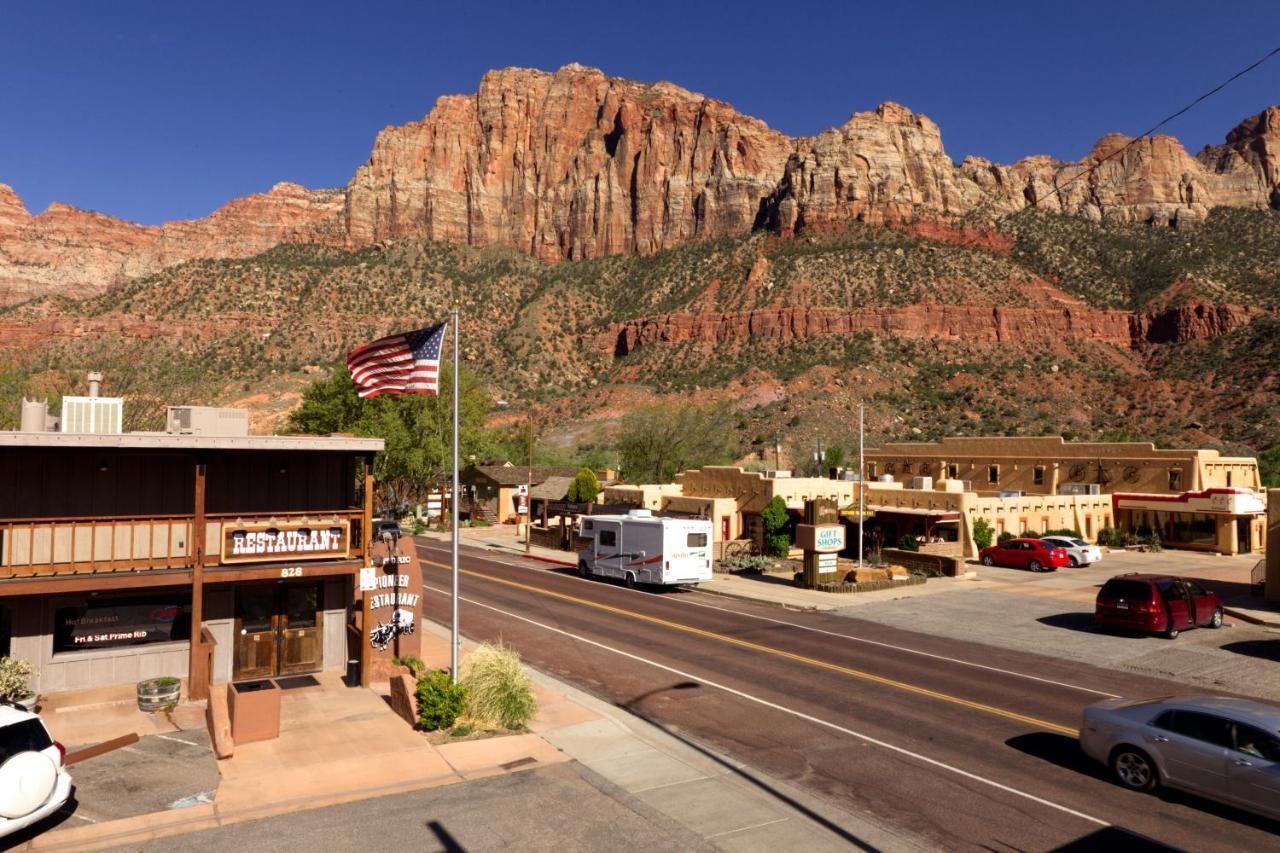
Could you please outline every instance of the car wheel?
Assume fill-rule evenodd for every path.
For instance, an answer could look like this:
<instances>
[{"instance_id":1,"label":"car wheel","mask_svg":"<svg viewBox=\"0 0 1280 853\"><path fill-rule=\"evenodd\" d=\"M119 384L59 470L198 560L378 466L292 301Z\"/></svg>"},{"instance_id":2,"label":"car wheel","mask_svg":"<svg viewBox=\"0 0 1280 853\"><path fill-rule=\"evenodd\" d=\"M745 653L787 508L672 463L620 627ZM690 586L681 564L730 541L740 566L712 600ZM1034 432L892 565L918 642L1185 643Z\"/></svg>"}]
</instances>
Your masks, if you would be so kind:
<instances>
[{"instance_id":1,"label":"car wheel","mask_svg":"<svg viewBox=\"0 0 1280 853\"><path fill-rule=\"evenodd\" d=\"M1032 560L1029 564L1029 569L1033 572L1042 572L1042 565L1038 561Z\"/></svg>"},{"instance_id":2,"label":"car wheel","mask_svg":"<svg viewBox=\"0 0 1280 853\"><path fill-rule=\"evenodd\" d=\"M1073 556L1069 558L1069 563L1070 567L1075 568L1079 568L1080 564L1076 557Z\"/></svg>"},{"instance_id":3,"label":"car wheel","mask_svg":"<svg viewBox=\"0 0 1280 853\"><path fill-rule=\"evenodd\" d=\"M636 576L632 573L628 572L625 577L625 584L626 588L631 589L636 589Z\"/></svg>"},{"instance_id":4,"label":"car wheel","mask_svg":"<svg viewBox=\"0 0 1280 853\"><path fill-rule=\"evenodd\" d=\"M1111 763L1112 770L1117 780L1125 787L1137 791L1153 791L1157 786L1159 781L1155 765L1146 753L1134 747L1122 746L1113 751Z\"/></svg>"},{"instance_id":5,"label":"car wheel","mask_svg":"<svg viewBox=\"0 0 1280 853\"><path fill-rule=\"evenodd\" d=\"M994 566L994 559L989 555L982 557L981 563L985 566L990 567Z\"/></svg>"},{"instance_id":6,"label":"car wheel","mask_svg":"<svg viewBox=\"0 0 1280 853\"><path fill-rule=\"evenodd\" d=\"M1221 608L1216 608L1209 623L1209 626L1215 629L1222 627L1223 621L1223 612Z\"/></svg>"},{"instance_id":7,"label":"car wheel","mask_svg":"<svg viewBox=\"0 0 1280 853\"><path fill-rule=\"evenodd\" d=\"M1163 634L1164 638L1171 640L1176 639L1179 635L1180 631L1176 628L1168 628Z\"/></svg>"}]
</instances>

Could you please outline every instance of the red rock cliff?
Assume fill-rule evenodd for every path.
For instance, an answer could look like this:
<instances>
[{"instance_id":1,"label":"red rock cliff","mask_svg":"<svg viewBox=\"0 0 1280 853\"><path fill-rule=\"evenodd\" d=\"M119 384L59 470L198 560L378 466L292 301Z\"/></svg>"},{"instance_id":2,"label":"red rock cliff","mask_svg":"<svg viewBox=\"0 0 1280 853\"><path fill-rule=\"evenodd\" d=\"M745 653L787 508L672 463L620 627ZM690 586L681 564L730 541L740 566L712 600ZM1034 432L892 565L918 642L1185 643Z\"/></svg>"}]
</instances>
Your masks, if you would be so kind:
<instances>
[{"instance_id":1,"label":"red rock cliff","mask_svg":"<svg viewBox=\"0 0 1280 853\"><path fill-rule=\"evenodd\" d=\"M760 226L786 233L848 222L925 222L979 211L991 216L1033 205L1107 221L1193 226L1215 205L1280 209L1280 108L1273 107L1237 126L1222 145L1207 148L1193 159L1173 138L1106 136L1080 164L1033 157L1005 167L974 157L957 166L947 156L936 124L896 103L853 115L846 124L813 137L791 139L726 104L668 83L641 84L572 64L553 73L515 68L487 73L474 95L443 97L423 120L380 132L369 161L358 169L345 190L313 191L289 183L231 203L205 219L146 227L56 204L32 217L10 188L0 185L0 304L51 291L82 295L190 258L245 256L284 242L319 241L352 247L401 238L511 245L546 261L657 251L688 240L739 234Z\"/></svg>"}]
</instances>

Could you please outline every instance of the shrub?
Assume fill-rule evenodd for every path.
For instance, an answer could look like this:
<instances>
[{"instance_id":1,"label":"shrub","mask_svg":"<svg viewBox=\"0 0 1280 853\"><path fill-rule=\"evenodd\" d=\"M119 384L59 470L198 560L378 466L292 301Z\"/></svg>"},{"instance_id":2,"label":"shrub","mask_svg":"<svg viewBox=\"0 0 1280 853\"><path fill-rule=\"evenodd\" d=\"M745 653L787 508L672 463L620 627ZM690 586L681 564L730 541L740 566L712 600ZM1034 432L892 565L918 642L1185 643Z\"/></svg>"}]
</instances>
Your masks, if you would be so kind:
<instances>
[{"instance_id":1,"label":"shrub","mask_svg":"<svg viewBox=\"0 0 1280 853\"><path fill-rule=\"evenodd\" d=\"M997 539L997 544L1003 544L1013 539L1018 538L1011 532L1005 531L1000 533Z\"/></svg>"},{"instance_id":2,"label":"shrub","mask_svg":"<svg viewBox=\"0 0 1280 853\"><path fill-rule=\"evenodd\" d=\"M913 534L908 534L900 537L898 544L899 549L906 551L918 552L920 548L919 540Z\"/></svg>"},{"instance_id":3,"label":"shrub","mask_svg":"<svg viewBox=\"0 0 1280 853\"><path fill-rule=\"evenodd\" d=\"M1019 534L1019 538L1038 539L1044 534L1028 531L1024 531Z\"/></svg>"},{"instance_id":4,"label":"shrub","mask_svg":"<svg viewBox=\"0 0 1280 853\"><path fill-rule=\"evenodd\" d=\"M413 655L409 655L402 658L393 656L392 660L393 664L407 667L410 671L411 675L416 679L422 678L426 671L426 664L418 657Z\"/></svg>"},{"instance_id":5,"label":"shrub","mask_svg":"<svg viewBox=\"0 0 1280 853\"><path fill-rule=\"evenodd\" d=\"M415 519L412 531L413 535L422 535L429 529L427 524L423 519L419 518Z\"/></svg>"},{"instance_id":6,"label":"shrub","mask_svg":"<svg viewBox=\"0 0 1280 853\"><path fill-rule=\"evenodd\" d=\"M720 571L733 572L766 572L774 566L774 559L768 556L739 554L726 557L717 562L717 567Z\"/></svg>"},{"instance_id":7,"label":"shrub","mask_svg":"<svg viewBox=\"0 0 1280 853\"><path fill-rule=\"evenodd\" d=\"M787 530L791 520L784 501L780 496L774 496L761 512L761 520L764 531L764 549L767 554L777 557L785 558L789 553L791 541Z\"/></svg>"},{"instance_id":8,"label":"shrub","mask_svg":"<svg viewBox=\"0 0 1280 853\"><path fill-rule=\"evenodd\" d=\"M463 684L453 684L449 673L443 669L424 674L418 678L416 692L419 727L430 731L451 727L462 713L466 705L467 689Z\"/></svg>"},{"instance_id":9,"label":"shrub","mask_svg":"<svg viewBox=\"0 0 1280 853\"><path fill-rule=\"evenodd\" d=\"M1049 536L1068 537L1078 539L1083 539L1082 534L1077 529L1060 528L1046 531L1039 536Z\"/></svg>"},{"instance_id":10,"label":"shrub","mask_svg":"<svg viewBox=\"0 0 1280 853\"><path fill-rule=\"evenodd\" d=\"M1125 533L1119 529L1114 527L1104 527L1098 530L1097 543L1109 547L1123 548L1127 543L1127 537Z\"/></svg>"},{"instance_id":11,"label":"shrub","mask_svg":"<svg viewBox=\"0 0 1280 853\"><path fill-rule=\"evenodd\" d=\"M467 689L467 714L473 720L511 730L523 729L536 715L537 705L531 680L521 664L519 655L512 647L485 643L467 656L461 667L461 682Z\"/></svg>"},{"instance_id":12,"label":"shrub","mask_svg":"<svg viewBox=\"0 0 1280 853\"><path fill-rule=\"evenodd\" d=\"M577 474L569 485L567 496L569 501L573 503L591 503L596 499L602 490L601 484L593 471L589 468L583 467Z\"/></svg>"},{"instance_id":13,"label":"shrub","mask_svg":"<svg viewBox=\"0 0 1280 853\"><path fill-rule=\"evenodd\" d=\"M1136 538L1136 544L1142 545L1148 547L1151 552L1159 552L1163 550L1162 542L1158 534L1151 532Z\"/></svg>"},{"instance_id":14,"label":"shrub","mask_svg":"<svg viewBox=\"0 0 1280 853\"><path fill-rule=\"evenodd\" d=\"M979 550L988 547L993 543L994 531L990 523L983 519L979 518L974 521L972 529L972 533L975 544Z\"/></svg>"},{"instance_id":15,"label":"shrub","mask_svg":"<svg viewBox=\"0 0 1280 853\"><path fill-rule=\"evenodd\" d=\"M0 698L15 702L30 698L33 692L28 684L35 671L31 663L25 660L8 657L0 657Z\"/></svg>"}]
</instances>

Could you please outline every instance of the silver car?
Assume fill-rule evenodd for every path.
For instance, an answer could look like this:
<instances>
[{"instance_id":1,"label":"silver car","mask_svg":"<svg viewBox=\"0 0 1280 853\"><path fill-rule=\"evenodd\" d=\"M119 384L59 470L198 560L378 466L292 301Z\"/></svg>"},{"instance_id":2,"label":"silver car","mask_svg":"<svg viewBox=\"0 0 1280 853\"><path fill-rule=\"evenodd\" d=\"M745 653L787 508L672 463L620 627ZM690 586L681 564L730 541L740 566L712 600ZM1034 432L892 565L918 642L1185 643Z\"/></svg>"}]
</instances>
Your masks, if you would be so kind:
<instances>
[{"instance_id":1,"label":"silver car","mask_svg":"<svg viewBox=\"0 0 1280 853\"><path fill-rule=\"evenodd\" d=\"M1079 736L1084 753L1109 767L1120 784L1133 790L1150 791L1163 784L1280 820L1280 707L1262 702L1228 697L1190 696L1145 700L1109 699L1090 705L1085 710Z\"/></svg>"},{"instance_id":2,"label":"silver car","mask_svg":"<svg viewBox=\"0 0 1280 853\"><path fill-rule=\"evenodd\" d=\"M1070 567L1087 566L1102 560L1101 549L1078 538L1065 536L1045 536L1040 539L1051 547L1061 548L1067 552Z\"/></svg>"}]
</instances>

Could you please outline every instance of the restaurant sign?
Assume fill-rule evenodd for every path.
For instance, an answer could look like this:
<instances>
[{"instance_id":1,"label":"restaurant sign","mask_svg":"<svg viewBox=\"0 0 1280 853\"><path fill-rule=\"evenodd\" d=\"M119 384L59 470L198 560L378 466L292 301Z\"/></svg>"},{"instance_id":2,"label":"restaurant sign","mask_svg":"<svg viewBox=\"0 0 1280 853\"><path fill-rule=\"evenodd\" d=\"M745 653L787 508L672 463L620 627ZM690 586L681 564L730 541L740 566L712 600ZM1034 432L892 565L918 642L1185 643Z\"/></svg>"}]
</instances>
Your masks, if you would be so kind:
<instances>
[{"instance_id":1,"label":"restaurant sign","mask_svg":"<svg viewBox=\"0 0 1280 853\"><path fill-rule=\"evenodd\" d=\"M348 556L349 526L342 519L319 519L302 521L227 523L223 525L223 543L221 561L227 563L265 562L279 560L334 559Z\"/></svg>"}]
</instances>

